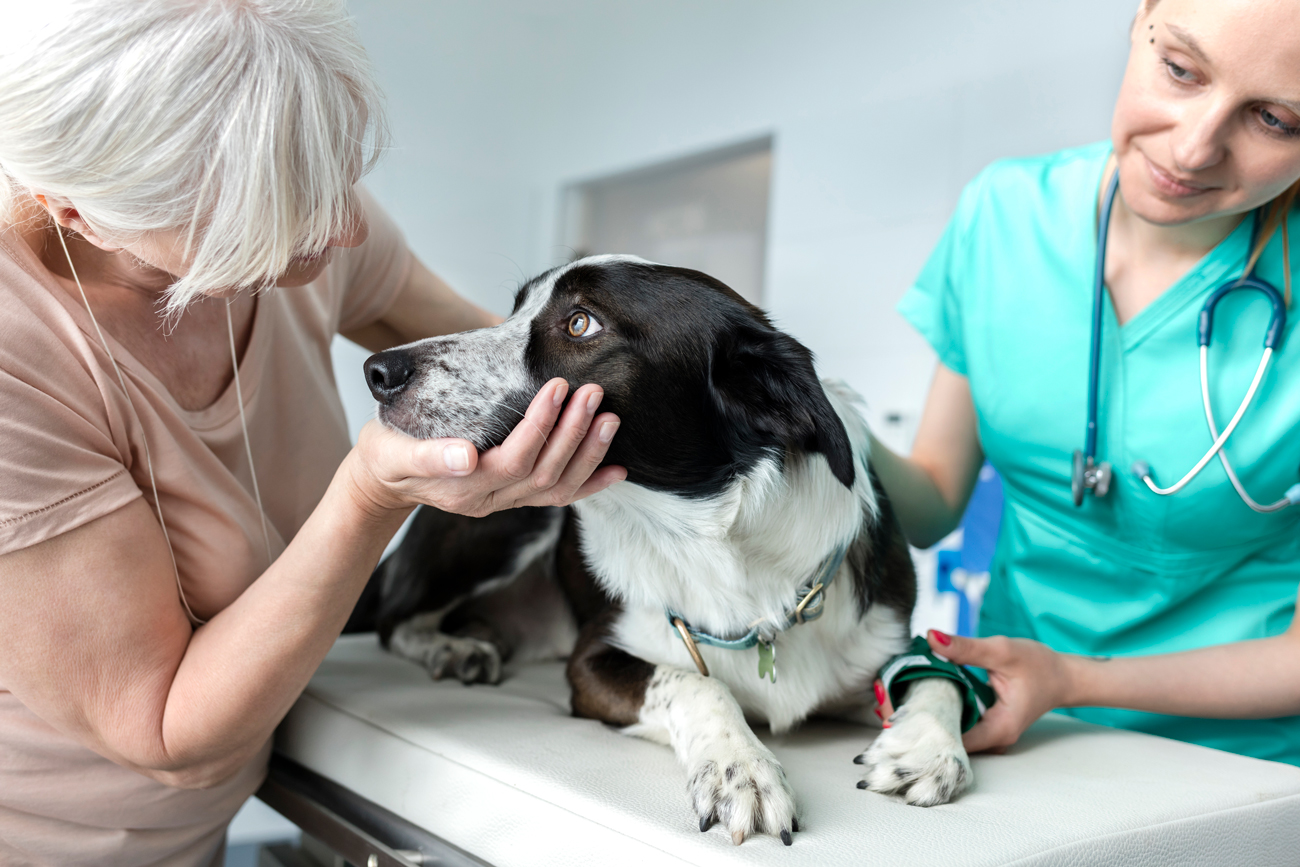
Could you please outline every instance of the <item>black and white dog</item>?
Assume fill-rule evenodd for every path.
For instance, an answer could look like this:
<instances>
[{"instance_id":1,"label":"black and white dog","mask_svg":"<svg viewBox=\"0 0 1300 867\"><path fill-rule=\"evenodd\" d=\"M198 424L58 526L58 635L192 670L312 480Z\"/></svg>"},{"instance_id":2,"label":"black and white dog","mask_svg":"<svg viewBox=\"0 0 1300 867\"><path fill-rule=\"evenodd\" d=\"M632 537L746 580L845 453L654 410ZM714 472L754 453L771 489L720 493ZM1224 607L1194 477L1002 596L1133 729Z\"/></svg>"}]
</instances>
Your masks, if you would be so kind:
<instances>
[{"instance_id":1,"label":"black and white dog","mask_svg":"<svg viewBox=\"0 0 1300 867\"><path fill-rule=\"evenodd\" d=\"M603 386L605 408L623 420L606 461L627 467L627 480L565 509L521 509L472 520L422 508L400 548L376 570L351 626L375 626L391 651L425 665L433 676L497 683L506 658L522 661L567 655L573 712L672 746L687 771L689 795L703 831L720 822L739 844L750 832L777 835L788 845L797 826L795 799L776 758L754 735L745 718L765 721L778 733L819 712L872 721L874 676L887 659L907 648L916 588L908 548L869 463L867 430L846 387L817 380L810 352L723 284L701 273L624 256L598 256L548 271L520 288L510 319L496 327L418 342L371 357L365 371L383 423L416 437L464 436L483 450L503 441L542 384L554 377ZM961 699L948 681L924 680L915 684L887 727L855 761L867 768L859 787L901 795L912 805L944 804L972 780L960 735ZM708 644L750 636L744 650Z\"/></svg>"}]
</instances>

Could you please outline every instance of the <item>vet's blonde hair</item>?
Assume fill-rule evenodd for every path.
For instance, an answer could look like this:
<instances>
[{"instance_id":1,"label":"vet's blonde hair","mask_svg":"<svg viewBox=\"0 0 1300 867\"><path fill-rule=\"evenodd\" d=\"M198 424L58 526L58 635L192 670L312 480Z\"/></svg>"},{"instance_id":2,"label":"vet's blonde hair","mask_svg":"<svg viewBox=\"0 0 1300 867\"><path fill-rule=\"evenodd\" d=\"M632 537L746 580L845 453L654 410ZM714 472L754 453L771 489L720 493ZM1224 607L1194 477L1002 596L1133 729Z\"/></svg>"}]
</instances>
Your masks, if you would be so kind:
<instances>
[{"instance_id":1,"label":"vet's blonde hair","mask_svg":"<svg viewBox=\"0 0 1300 867\"><path fill-rule=\"evenodd\" d=\"M298 257L320 253L331 239L348 231L360 213L353 188L388 142L382 102L361 44L340 0L77 0L55 22L0 57L0 219L12 218L33 192L67 198L96 233L115 244L129 245L145 231L178 230L189 270L169 291L167 306L173 314L200 293L234 287L266 288Z\"/></svg>"}]
</instances>

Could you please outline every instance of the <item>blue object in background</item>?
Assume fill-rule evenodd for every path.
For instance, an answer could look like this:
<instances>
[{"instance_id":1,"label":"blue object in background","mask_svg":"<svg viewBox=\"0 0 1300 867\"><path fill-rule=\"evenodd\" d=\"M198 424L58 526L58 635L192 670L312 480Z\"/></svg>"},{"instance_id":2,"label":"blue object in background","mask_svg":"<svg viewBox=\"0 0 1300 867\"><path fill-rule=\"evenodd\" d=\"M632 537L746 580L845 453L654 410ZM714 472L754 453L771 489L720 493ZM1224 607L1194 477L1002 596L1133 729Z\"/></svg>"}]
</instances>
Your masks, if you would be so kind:
<instances>
[{"instance_id":1,"label":"blue object in background","mask_svg":"<svg viewBox=\"0 0 1300 867\"><path fill-rule=\"evenodd\" d=\"M979 607L988 584L990 567L997 541L1003 504L1003 495L1000 477L990 464L984 463L961 523L962 541L960 550L938 550L936 585L938 592L951 592L957 594L958 604L957 635L974 636L978 625Z\"/></svg>"}]
</instances>

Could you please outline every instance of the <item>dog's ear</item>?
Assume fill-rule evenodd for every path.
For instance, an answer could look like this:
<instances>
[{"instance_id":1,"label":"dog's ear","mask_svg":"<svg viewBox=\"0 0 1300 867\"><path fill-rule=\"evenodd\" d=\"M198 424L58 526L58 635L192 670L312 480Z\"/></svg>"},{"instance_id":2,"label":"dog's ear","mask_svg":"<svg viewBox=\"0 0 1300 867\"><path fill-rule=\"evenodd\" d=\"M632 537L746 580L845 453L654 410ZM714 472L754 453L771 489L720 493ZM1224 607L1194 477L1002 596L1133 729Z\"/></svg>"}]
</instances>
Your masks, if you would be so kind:
<instances>
[{"instance_id":1,"label":"dog's ear","mask_svg":"<svg viewBox=\"0 0 1300 867\"><path fill-rule=\"evenodd\" d=\"M852 449L842 422L831 406L822 385L816 375L811 352L796 340L778 331L744 326L724 334L715 345L710 367L710 388L714 402L727 423L722 426L733 450L766 449L775 445L824 455L835 477L850 489L856 476Z\"/></svg>"}]
</instances>

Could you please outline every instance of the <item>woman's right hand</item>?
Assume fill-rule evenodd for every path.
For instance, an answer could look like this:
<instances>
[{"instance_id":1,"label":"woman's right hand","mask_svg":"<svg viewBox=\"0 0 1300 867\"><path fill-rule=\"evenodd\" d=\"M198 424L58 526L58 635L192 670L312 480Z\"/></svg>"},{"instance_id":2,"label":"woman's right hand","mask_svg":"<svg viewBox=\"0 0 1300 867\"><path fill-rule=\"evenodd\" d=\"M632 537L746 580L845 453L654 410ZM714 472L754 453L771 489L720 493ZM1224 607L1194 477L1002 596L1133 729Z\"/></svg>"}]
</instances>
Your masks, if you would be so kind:
<instances>
[{"instance_id":1,"label":"woman's right hand","mask_svg":"<svg viewBox=\"0 0 1300 867\"><path fill-rule=\"evenodd\" d=\"M479 517L501 510L523 506L568 505L627 477L625 468L613 466L598 469L621 422L613 413L596 414L604 391L592 383L579 388L560 414L568 386L564 379L554 379L543 386L531 403L524 417L502 444L479 454L472 443L462 439L418 440L373 421L365 425L349 461L354 489L369 509L384 512L403 510L419 504L428 504L449 512Z\"/></svg>"},{"instance_id":2,"label":"woman's right hand","mask_svg":"<svg viewBox=\"0 0 1300 867\"><path fill-rule=\"evenodd\" d=\"M1069 674L1064 657L1039 642L998 636L982 639L950 635L930 629L927 639L933 652L961 665L970 665L986 669L998 700L963 737L963 743L968 753L989 751L1002 752L1017 741L1020 735L1042 715L1065 704L1069 688Z\"/></svg>"}]
</instances>

